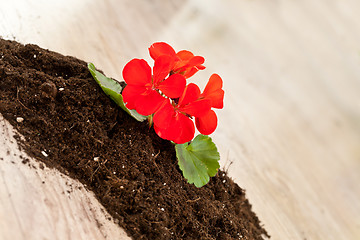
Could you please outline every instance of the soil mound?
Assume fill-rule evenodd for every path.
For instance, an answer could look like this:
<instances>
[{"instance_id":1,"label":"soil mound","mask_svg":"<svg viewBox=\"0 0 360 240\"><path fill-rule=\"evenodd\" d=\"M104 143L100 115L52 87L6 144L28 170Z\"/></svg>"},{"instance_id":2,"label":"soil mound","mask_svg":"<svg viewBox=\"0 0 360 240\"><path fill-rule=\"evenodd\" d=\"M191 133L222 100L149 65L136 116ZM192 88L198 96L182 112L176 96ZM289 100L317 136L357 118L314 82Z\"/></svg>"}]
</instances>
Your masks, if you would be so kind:
<instances>
[{"instance_id":1,"label":"soil mound","mask_svg":"<svg viewBox=\"0 0 360 240\"><path fill-rule=\"evenodd\" d=\"M225 172L221 171L205 186L199 189L187 183L178 167L174 147L170 142L160 139L146 123L140 123L130 117L107 97L93 79L84 61L46 50L34 45L23 45L16 42L0 39L0 112L25 138L21 145L26 152L50 167L54 167L74 178L78 179L90 190L94 192L98 199L123 228L135 239L263 239L266 234L257 217L253 212L243 190L229 178Z\"/></svg>"}]
</instances>

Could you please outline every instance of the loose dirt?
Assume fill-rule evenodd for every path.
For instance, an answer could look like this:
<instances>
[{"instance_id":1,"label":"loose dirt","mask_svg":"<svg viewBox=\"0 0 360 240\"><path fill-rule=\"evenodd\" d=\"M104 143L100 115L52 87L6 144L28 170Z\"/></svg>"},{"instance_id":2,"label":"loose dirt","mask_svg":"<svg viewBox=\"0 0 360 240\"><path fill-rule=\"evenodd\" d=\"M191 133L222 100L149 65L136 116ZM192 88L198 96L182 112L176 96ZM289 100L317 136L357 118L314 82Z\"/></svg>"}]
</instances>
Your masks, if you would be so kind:
<instances>
[{"instance_id":1,"label":"loose dirt","mask_svg":"<svg viewBox=\"0 0 360 240\"><path fill-rule=\"evenodd\" d=\"M98 199L108 211L128 233L135 239L263 239L267 234L256 215L251 210L251 206L245 196L244 191L227 176L226 172L220 171L206 186L199 188L187 183L178 167L174 147L171 143L158 137L146 122L140 123L130 117L107 97L93 79L87 68L87 63L77 59L46 50L34 45L23 45L16 42L0 39L0 113L25 137L25 141L21 141L21 147L29 154L50 167L56 168L70 176L81 181L88 189L94 192Z\"/></svg>"}]
</instances>

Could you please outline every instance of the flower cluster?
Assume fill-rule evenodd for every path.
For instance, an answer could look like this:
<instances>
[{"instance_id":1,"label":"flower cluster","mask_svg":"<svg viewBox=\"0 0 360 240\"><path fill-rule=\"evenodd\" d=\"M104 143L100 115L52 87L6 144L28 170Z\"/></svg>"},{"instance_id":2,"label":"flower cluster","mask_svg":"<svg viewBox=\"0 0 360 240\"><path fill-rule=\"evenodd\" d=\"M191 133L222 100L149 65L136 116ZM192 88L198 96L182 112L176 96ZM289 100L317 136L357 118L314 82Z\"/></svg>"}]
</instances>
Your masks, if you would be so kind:
<instances>
[{"instance_id":1,"label":"flower cluster","mask_svg":"<svg viewBox=\"0 0 360 240\"><path fill-rule=\"evenodd\" d=\"M186 79L194 75L197 71L205 69L203 65L205 59L200 56L195 56L190 51L183 50L176 53L172 47L166 43L162 42L156 42L149 49L150 55L154 61L154 66L152 69L144 59L134 59L127 63L123 70L123 78L127 84L122 93L124 101L128 109L135 109L139 114L147 116L152 114L155 131L160 137L174 142L180 144L191 141L195 135L194 117L196 127L200 133L207 135L211 134L217 127L217 117L212 108L223 108L223 102L224 92L222 88L222 80L219 75L213 74L210 78L202 94L197 84L191 83L187 84Z\"/></svg>"}]
</instances>

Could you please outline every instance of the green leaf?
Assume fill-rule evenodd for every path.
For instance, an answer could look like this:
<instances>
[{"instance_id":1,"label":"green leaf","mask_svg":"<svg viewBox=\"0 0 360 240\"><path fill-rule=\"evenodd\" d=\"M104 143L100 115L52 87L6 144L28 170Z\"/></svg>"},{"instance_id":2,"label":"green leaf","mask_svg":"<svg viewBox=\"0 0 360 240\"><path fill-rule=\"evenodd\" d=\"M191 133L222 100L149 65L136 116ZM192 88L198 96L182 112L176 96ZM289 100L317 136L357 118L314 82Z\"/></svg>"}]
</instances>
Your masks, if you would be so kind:
<instances>
[{"instance_id":1,"label":"green leaf","mask_svg":"<svg viewBox=\"0 0 360 240\"><path fill-rule=\"evenodd\" d=\"M183 176L187 179L189 183L193 183L196 187L200 188L209 182L210 178L211 177L215 176L220 166L218 161L220 160L220 156L215 145L210 137L203 135L199 134L190 144L186 143L182 144L176 144L175 148L179 166L183 173Z\"/></svg>"},{"instance_id":2,"label":"green leaf","mask_svg":"<svg viewBox=\"0 0 360 240\"><path fill-rule=\"evenodd\" d=\"M141 115L134 110L130 110L125 106L122 95L121 94L122 88L118 81L112 79L105 76L101 73L96 70L94 64L90 63L88 63L88 68L96 82L97 82L105 93L119 106L130 115L138 121L142 122L143 121L148 118L145 116Z\"/></svg>"}]
</instances>

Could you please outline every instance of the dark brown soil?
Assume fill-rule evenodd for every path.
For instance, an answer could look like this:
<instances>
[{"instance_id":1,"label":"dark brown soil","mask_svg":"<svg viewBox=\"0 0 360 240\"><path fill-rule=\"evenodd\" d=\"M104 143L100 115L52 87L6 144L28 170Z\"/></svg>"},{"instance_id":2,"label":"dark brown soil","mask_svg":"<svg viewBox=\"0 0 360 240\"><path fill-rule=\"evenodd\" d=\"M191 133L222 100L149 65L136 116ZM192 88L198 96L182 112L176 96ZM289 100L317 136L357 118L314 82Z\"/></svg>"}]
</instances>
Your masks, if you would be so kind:
<instances>
[{"instance_id":1,"label":"dark brown soil","mask_svg":"<svg viewBox=\"0 0 360 240\"><path fill-rule=\"evenodd\" d=\"M257 217L253 212L243 190L229 178L225 172L221 171L206 186L199 189L187 183L178 167L173 144L159 138L147 124L137 122L120 109L105 95L89 73L86 63L73 57L68 57L31 45L22 45L13 41L0 40L0 112L26 139L21 145L30 155L43 162L49 167L55 167L72 177L81 181L86 187L94 192L99 200L108 211L134 239L262 239L266 234ZM17 122L17 117L23 118L23 122ZM46 158L42 151L48 155Z\"/></svg>"}]
</instances>

